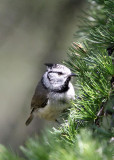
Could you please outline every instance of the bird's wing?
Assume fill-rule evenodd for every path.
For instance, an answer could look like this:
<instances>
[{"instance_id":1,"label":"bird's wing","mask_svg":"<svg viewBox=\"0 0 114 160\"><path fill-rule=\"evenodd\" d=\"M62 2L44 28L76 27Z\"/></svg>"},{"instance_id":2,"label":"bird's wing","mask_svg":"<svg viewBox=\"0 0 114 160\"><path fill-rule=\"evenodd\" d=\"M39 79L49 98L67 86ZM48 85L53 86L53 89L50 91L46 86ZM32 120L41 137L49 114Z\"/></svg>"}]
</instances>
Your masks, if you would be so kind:
<instances>
[{"instance_id":1,"label":"bird's wing","mask_svg":"<svg viewBox=\"0 0 114 160\"><path fill-rule=\"evenodd\" d=\"M31 102L31 112L29 117L26 122L26 125L29 125L32 120L34 116L33 114L38 108L42 108L46 106L48 101L48 90L43 86L41 82L39 82L37 86Z\"/></svg>"},{"instance_id":2,"label":"bird's wing","mask_svg":"<svg viewBox=\"0 0 114 160\"><path fill-rule=\"evenodd\" d=\"M48 99L48 90L43 86L41 82L39 82L37 86L34 94L31 102L31 109L34 110L32 109L36 110L38 108L42 108L46 106Z\"/></svg>"}]
</instances>

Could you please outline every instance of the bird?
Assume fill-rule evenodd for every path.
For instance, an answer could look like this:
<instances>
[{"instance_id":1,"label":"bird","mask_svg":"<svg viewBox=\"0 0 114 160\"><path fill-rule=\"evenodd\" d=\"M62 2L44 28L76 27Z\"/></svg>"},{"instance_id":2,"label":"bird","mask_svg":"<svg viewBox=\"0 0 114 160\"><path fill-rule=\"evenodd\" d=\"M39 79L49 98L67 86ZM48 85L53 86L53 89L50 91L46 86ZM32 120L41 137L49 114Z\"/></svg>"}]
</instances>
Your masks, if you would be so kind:
<instances>
[{"instance_id":1,"label":"bird","mask_svg":"<svg viewBox=\"0 0 114 160\"><path fill-rule=\"evenodd\" d=\"M75 92L74 87L71 82L71 77L76 76L76 74L72 73L70 69L64 65L60 64L46 63L45 64L47 68L46 72L44 73L35 90L31 103L31 110L30 115L26 122L25 123L27 127L31 122L33 120L34 116L38 115L39 118L42 118L51 121L57 121L57 119L62 112L66 109L68 108L70 100L75 100Z\"/></svg>"}]
</instances>

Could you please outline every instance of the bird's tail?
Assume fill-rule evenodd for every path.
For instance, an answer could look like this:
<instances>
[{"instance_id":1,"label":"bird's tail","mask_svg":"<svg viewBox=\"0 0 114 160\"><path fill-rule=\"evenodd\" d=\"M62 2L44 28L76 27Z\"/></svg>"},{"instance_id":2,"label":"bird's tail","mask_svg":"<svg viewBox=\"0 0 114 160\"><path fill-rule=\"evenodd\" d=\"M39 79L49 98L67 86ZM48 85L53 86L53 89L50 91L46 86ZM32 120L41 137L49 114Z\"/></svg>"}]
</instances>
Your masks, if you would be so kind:
<instances>
[{"instance_id":1,"label":"bird's tail","mask_svg":"<svg viewBox=\"0 0 114 160\"><path fill-rule=\"evenodd\" d=\"M25 123L27 127L31 122L33 119L34 115L32 114L30 114L30 115L26 122Z\"/></svg>"}]
</instances>

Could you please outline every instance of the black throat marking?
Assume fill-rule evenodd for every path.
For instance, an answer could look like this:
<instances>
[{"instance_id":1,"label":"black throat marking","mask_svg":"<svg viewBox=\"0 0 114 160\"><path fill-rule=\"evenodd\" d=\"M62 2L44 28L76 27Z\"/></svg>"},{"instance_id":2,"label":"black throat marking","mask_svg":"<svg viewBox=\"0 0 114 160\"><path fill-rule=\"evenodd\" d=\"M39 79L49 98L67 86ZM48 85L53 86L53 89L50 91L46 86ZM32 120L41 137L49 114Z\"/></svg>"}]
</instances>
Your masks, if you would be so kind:
<instances>
[{"instance_id":1,"label":"black throat marking","mask_svg":"<svg viewBox=\"0 0 114 160\"><path fill-rule=\"evenodd\" d=\"M51 93L52 92L59 93L63 93L68 91L69 87L68 85L70 80L71 80L71 77L68 77L65 82L63 86L62 84L62 87L59 89L50 89ZM48 90L49 90L48 86L47 88L46 85L44 83L43 77L42 76L41 82L44 88Z\"/></svg>"}]
</instances>

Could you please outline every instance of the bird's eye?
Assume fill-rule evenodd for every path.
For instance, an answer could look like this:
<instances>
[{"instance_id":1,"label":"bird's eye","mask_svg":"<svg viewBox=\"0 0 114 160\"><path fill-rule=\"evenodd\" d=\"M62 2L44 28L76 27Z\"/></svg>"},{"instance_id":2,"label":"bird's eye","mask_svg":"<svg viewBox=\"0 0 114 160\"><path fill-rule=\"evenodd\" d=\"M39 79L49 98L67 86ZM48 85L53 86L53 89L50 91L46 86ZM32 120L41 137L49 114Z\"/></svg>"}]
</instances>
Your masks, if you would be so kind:
<instances>
[{"instance_id":1,"label":"bird's eye","mask_svg":"<svg viewBox=\"0 0 114 160\"><path fill-rule=\"evenodd\" d=\"M58 75L63 75L63 73L62 72L58 72Z\"/></svg>"}]
</instances>

